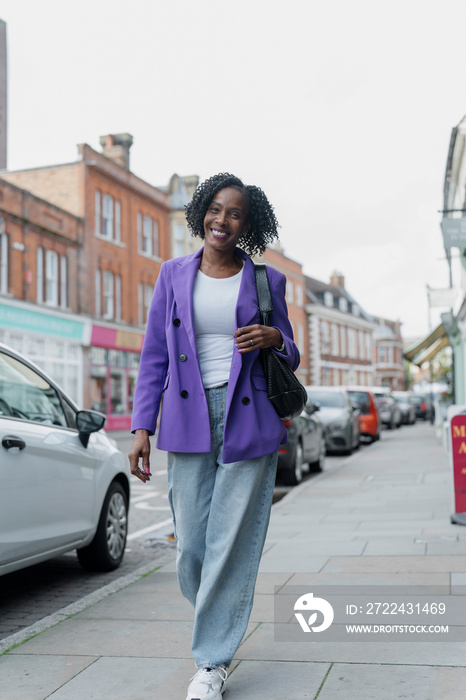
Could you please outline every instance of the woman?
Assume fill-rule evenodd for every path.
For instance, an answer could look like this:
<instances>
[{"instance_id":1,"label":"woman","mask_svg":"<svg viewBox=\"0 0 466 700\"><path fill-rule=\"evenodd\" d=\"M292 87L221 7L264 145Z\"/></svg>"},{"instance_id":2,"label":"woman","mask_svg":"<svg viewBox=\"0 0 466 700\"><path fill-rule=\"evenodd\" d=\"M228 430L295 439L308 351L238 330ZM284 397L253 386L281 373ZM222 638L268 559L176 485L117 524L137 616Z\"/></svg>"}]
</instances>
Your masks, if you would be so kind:
<instances>
[{"instance_id":1,"label":"woman","mask_svg":"<svg viewBox=\"0 0 466 700\"><path fill-rule=\"evenodd\" d=\"M177 573L182 594L194 605L193 655L198 669L188 688L187 700L220 700L228 668L246 630L252 606L255 582L269 520L279 444L287 439L284 427L267 397L265 379L258 354L261 348L273 348L295 370L300 361L287 314L284 275L269 267L267 271L274 307L271 327L260 325L252 255L264 252L266 245L277 237L277 221L265 194L256 186L245 186L239 178L224 172L210 178L198 187L185 211L191 233L204 239L204 247L197 253L163 263L157 281L149 315L134 399L132 431L135 435L129 456L132 473L144 482L150 480L150 435L154 434L162 396L163 404L156 447L168 451L168 492L177 542Z\"/></svg>"}]
</instances>

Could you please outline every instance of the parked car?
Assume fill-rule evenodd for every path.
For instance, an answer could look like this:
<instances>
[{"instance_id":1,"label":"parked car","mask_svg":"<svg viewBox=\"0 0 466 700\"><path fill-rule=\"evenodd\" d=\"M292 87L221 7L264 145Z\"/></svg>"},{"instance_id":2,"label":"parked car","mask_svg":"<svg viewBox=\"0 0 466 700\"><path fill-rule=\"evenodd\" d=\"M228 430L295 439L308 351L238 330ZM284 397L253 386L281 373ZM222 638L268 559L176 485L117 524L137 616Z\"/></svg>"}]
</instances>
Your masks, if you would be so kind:
<instances>
[{"instance_id":1,"label":"parked car","mask_svg":"<svg viewBox=\"0 0 466 700\"><path fill-rule=\"evenodd\" d=\"M412 394L408 391L393 391L392 394L401 411L402 417L402 423L411 425L415 423L416 419L416 410L414 404L410 400Z\"/></svg>"},{"instance_id":2,"label":"parked car","mask_svg":"<svg viewBox=\"0 0 466 700\"><path fill-rule=\"evenodd\" d=\"M325 428L325 435L327 451L348 454L359 447L360 432L359 421L359 410L357 406L353 406L347 393L343 387L316 386L306 386L310 403L320 405L319 417Z\"/></svg>"},{"instance_id":3,"label":"parked car","mask_svg":"<svg viewBox=\"0 0 466 700\"><path fill-rule=\"evenodd\" d=\"M124 554L127 534L130 488L127 461L115 443L102 430L106 416L96 411L82 410L38 367L10 348L0 343L0 508L2 523L0 531L0 576L76 549L80 563L87 569L112 570L119 566Z\"/></svg>"},{"instance_id":4,"label":"parked car","mask_svg":"<svg viewBox=\"0 0 466 700\"><path fill-rule=\"evenodd\" d=\"M424 420L428 420L431 418L432 406L430 399L424 395L412 393L410 397L410 401L413 405L415 409L416 418Z\"/></svg>"},{"instance_id":5,"label":"parked car","mask_svg":"<svg viewBox=\"0 0 466 700\"><path fill-rule=\"evenodd\" d=\"M375 399L380 415L381 421L388 429L399 428L402 423L402 413L391 392L390 388L386 387L370 387Z\"/></svg>"},{"instance_id":6,"label":"parked car","mask_svg":"<svg viewBox=\"0 0 466 700\"><path fill-rule=\"evenodd\" d=\"M352 403L358 405L360 413L359 418L361 436L369 437L373 441L379 440L381 433L381 420L379 411L373 393L365 387L345 387Z\"/></svg>"},{"instance_id":7,"label":"parked car","mask_svg":"<svg viewBox=\"0 0 466 700\"><path fill-rule=\"evenodd\" d=\"M307 465L310 471L320 471L324 469L326 450L324 428L319 417L319 406L309 402L299 417L283 421L287 430L288 440L287 444L280 446L278 453L277 477L286 485L297 485L302 479L303 468Z\"/></svg>"}]
</instances>

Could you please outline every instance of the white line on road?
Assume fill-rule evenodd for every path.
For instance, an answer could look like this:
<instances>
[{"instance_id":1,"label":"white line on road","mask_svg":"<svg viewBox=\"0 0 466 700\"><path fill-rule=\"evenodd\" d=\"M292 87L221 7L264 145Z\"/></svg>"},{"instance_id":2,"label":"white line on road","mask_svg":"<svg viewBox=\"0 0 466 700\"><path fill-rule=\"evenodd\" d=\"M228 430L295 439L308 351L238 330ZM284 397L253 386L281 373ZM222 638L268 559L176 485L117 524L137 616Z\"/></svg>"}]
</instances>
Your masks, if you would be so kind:
<instances>
[{"instance_id":1,"label":"white line on road","mask_svg":"<svg viewBox=\"0 0 466 700\"><path fill-rule=\"evenodd\" d=\"M169 524L173 522L172 517L156 524L140 530L133 533L127 537L127 540L133 540L144 535L162 528Z\"/></svg>"}]
</instances>

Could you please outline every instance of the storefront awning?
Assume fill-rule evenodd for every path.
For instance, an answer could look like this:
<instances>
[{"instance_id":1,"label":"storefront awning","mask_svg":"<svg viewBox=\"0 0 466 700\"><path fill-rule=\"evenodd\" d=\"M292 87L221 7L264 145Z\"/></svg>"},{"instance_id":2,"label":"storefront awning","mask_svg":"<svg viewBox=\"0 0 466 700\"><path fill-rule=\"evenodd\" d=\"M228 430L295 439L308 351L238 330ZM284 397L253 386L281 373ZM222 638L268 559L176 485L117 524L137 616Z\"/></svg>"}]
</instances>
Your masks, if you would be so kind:
<instances>
[{"instance_id":1,"label":"storefront awning","mask_svg":"<svg viewBox=\"0 0 466 700\"><path fill-rule=\"evenodd\" d=\"M442 323L427 335L425 338L413 345L404 352L404 357L411 362L419 367L426 362L428 362L440 352L444 348L449 345L449 340Z\"/></svg>"}]
</instances>

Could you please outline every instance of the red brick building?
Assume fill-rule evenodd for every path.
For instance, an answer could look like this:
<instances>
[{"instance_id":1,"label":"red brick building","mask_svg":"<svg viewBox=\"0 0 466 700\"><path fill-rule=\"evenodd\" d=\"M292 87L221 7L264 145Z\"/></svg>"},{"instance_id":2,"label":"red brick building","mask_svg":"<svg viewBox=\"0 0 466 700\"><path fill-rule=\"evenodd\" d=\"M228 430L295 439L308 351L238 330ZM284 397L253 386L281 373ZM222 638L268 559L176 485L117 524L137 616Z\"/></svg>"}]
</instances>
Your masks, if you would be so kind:
<instances>
[{"instance_id":1,"label":"red brick building","mask_svg":"<svg viewBox=\"0 0 466 700\"><path fill-rule=\"evenodd\" d=\"M84 364L83 345L88 335L87 324L79 315L79 304L77 283L79 259L83 243L83 224L82 219L7 182L0 178L0 339L26 355L45 369L79 403L83 398L83 370Z\"/></svg>"},{"instance_id":2,"label":"red brick building","mask_svg":"<svg viewBox=\"0 0 466 700\"><path fill-rule=\"evenodd\" d=\"M133 139L128 133L101 137L102 154L85 144L78 145L78 160L73 163L2 173L3 178L68 212L82 221L82 239L77 251L77 297L77 312L91 318L88 348L84 355L84 381L83 404L106 412L108 429L125 429L129 427L133 393L146 321L154 286L162 261L170 258L170 196L134 175L129 168L129 154Z\"/></svg>"}]
</instances>

